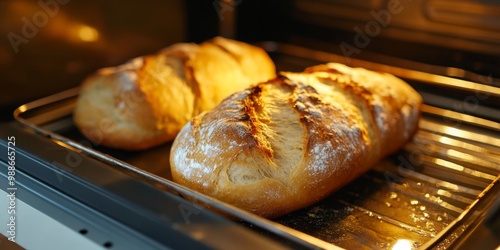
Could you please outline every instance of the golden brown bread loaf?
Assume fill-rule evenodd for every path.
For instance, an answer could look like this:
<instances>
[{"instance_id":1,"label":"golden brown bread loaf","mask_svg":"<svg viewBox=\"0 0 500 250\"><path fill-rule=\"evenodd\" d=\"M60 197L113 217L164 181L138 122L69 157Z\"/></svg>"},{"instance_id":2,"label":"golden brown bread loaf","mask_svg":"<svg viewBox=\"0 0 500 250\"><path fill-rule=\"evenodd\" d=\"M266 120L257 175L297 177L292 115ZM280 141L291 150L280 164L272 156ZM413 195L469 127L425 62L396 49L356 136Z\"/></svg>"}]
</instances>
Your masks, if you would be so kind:
<instances>
[{"instance_id":1,"label":"golden brown bread loaf","mask_svg":"<svg viewBox=\"0 0 500 250\"><path fill-rule=\"evenodd\" d=\"M201 44L183 43L176 44L162 50L155 54L136 58L123 65L100 70L85 80L81 87L80 93L74 112L74 122L81 132L96 143L110 147L129 150L137 150L146 149L174 139L179 130L194 116L217 105L221 100L234 92L248 87L253 84L275 78L275 65L263 49L248 44L220 37L217 37Z\"/></svg>"},{"instance_id":2,"label":"golden brown bread loaf","mask_svg":"<svg viewBox=\"0 0 500 250\"><path fill-rule=\"evenodd\" d=\"M360 68L351 68L341 64L331 63L308 68L302 73L283 72L275 79L233 94L214 109L193 118L179 133L172 146L170 161L173 180L183 185L259 215L272 218L310 205L322 199L368 170L373 164L397 150L407 142L417 129L421 96L405 82L389 74L370 71Z\"/></svg>"}]
</instances>

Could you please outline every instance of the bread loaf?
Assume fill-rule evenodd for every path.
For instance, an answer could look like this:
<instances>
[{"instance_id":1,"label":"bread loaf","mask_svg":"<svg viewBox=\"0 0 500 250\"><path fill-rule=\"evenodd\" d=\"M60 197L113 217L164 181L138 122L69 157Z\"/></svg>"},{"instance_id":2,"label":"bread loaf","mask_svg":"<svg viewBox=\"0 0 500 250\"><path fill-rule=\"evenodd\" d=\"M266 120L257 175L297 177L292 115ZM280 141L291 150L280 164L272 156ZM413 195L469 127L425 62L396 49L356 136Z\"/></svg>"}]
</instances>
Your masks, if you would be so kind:
<instances>
[{"instance_id":1,"label":"bread loaf","mask_svg":"<svg viewBox=\"0 0 500 250\"><path fill-rule=\"evenodd\" d=\"M120 66L102 69L86 79L82 85L73 116L75 124L83 134L98 144L119 149L136 150L146 149L174 139L179 130L194 116L217 105L220 101L235 91L244 89L253 84L273 78L276 74L274 64L264 50L249 44L219 37L200 44L184 43L175 44L154 54L136 58Z\"/></svg>"},{"instance_id":2,"label":"bread loaf","mask_svg":"<svg viewBox=\"0 0 500 250\"><path fill-rule=\"evenodd\" d=\"M417 129L421 96L405 82L389 74L375 72L360 68L352 68L338 63L329 63L308 68L302 73L283 72L275 79L233 94L214 109L193 118L180 132L172 145L170 161L173 180L183 185L259 215L270 218L279 216L310 205L322 199L368 170L373 164L397 150L407 142Z\"/></svg>"}]
</instances>

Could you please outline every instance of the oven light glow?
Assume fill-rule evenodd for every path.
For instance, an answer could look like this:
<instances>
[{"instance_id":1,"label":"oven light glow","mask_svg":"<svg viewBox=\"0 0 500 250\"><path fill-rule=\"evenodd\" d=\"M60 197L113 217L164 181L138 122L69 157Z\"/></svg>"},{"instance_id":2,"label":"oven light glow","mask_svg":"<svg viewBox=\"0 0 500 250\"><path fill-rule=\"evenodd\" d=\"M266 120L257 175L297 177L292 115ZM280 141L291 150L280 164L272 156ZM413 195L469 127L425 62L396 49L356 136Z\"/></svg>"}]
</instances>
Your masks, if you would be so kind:
<instances>
[{"instance_id":1,"label":"oven light glow","mask_svg":"<svg viewBox=\"0 0 500 250\"><path fill-rule=\"evenodd\" d=\"M412 242L409 240L403 239L399 239L391 249L394 250L410 250L414 247L412 247Z\"/></svg>"},{"instance_id":2,"label":"oven light glow","mask_svg":"<svg viewBox=\"0 0 500 250\"><path fill-rule=\"evenodd\" d=\"M94 28L86 25L82 25L78 27L78 36L82 41L87 42L93 42L99 39L99 35L98 31Z\"/></svg>"}]
</instances>

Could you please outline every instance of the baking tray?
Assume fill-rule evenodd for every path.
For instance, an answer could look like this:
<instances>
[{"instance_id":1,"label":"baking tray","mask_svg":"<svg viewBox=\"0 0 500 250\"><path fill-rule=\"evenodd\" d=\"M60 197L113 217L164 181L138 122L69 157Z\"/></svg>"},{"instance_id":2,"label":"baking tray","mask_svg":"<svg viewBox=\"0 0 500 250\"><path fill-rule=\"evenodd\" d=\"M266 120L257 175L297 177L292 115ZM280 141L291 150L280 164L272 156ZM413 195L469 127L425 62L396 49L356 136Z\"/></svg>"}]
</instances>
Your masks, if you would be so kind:
<instances>
[{"instance_id":1,"label":"baking tray","mask_svg":"<svg viewBox=\"0 0 500 250\"><path fill-rule=\"evenodd\" d=\"M273 220L265 219L198 193L171 181L169 165L170 142L149 150L134 152L116 150L103 147L82 136L73 124L72 114L78 94L78 87L18 107L14 115L17 121L52 140L62 146L93 157L135 177L177 194L190 196L240 219L239 224L259 232L264 236L297 243L310 248L385 249L447 248L451 246L481 219L499 191L500 161L500 123L453 109L455 103L463 103L466 97L488 97L487 103L496 103L500 98L500 90L494 86L454 77L432 74L420 71L353 59L346 63L342 56L291 45L268 42L259 44L268 51L277 65L278 70L298 71L308 66L331 61L335 61L374 70L389 72L406 80L421 93L426 104L422 108L422 116L417 134L403 149L378 163L371 170L329 197L309 207ZM489 115L499 117L498 111L478 104L475 110L497 112ZM449 89L446 95L435 93L433 87ZM463 95L451 100L448 94L454 91Z\"/></svg>"}]
</instances>

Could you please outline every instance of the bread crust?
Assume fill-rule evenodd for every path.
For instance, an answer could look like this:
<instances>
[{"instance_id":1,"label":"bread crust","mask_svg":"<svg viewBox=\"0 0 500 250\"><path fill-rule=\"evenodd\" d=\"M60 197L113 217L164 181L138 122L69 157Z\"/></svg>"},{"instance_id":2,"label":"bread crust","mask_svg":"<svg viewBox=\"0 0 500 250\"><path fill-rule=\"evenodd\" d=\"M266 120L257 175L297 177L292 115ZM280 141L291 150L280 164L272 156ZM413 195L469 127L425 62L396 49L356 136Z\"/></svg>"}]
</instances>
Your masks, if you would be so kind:
<instances>
[{"instance_id":1,"label":"bread crust","mask_svg":"<svg viewBox=\"0 0 500 250\"><path fill-rule=\"evenodd\" d=\"M175 44L154 54L136 58L120 66L107 68L98 71L83 82L73 115L74 123L82 133L96 144L127 150L143 150L173 140L182 127L194 116L215 106L223 99L234 92L275 77L275 67L269 56L260 48L245 43L219 37L200 44L186 43Z\"/></svg>"},{"instance_id":2,"label":"bread crust","mask_svg":"<svg viewBox=\"0 0 500 250\"><path fill-rule=\"evenodd\" d=\"M411 137L417 128L422 100L419 94L405 82L391 75L358 68L351 68L341 64L329 63L308 68L302 73L281 72L278 78L233 94L214 109L193 118L179 133L172 146L170 161L173 181L264 217L273 218L310 205L324 198L368 170L373 164L402 147Z\"/></svg>"}]
</instances>

